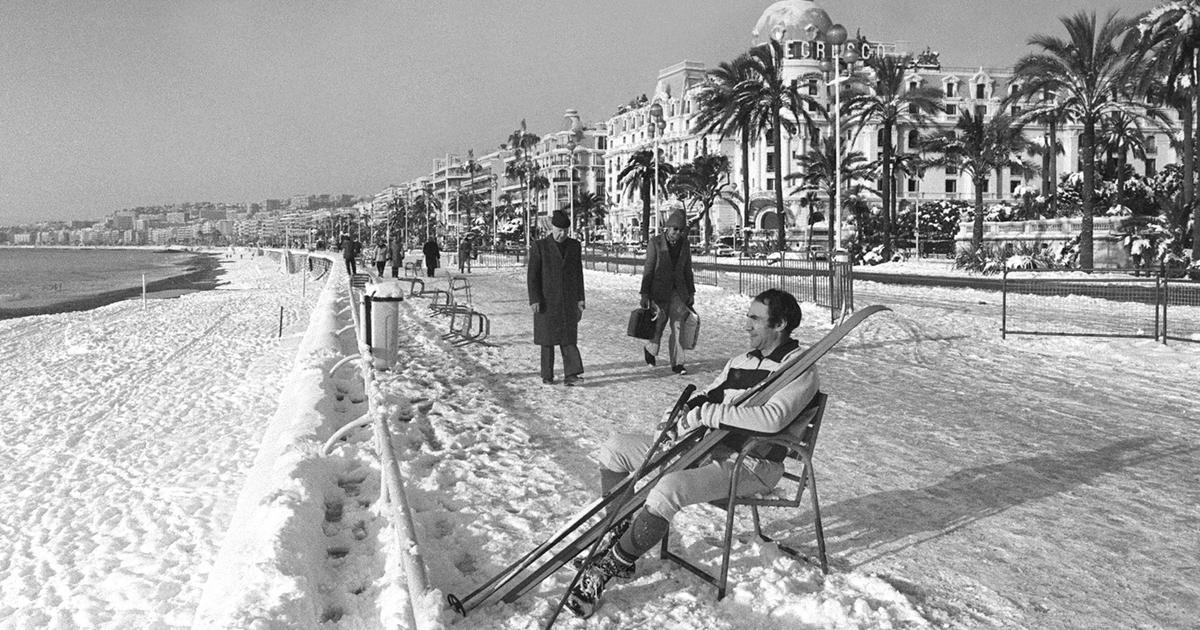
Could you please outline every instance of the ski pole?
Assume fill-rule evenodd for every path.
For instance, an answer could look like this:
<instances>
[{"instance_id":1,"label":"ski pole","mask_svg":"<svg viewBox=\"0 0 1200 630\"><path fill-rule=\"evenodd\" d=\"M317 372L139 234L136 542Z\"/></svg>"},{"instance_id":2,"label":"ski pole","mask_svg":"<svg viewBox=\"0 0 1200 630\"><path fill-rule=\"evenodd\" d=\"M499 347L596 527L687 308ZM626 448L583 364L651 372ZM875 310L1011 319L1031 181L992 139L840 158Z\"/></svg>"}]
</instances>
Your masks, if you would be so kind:
<instances>
[{"instance_id":1,"label":"ski pole","mask_svg":"<svg viewBox=\"0 0 1200 630\"><path fill-rule=\"evenodd\" d=\"M688 400L697 387L690 383L683 391L673 407L664 426L656 438L634 475L633 480L641 478L660 447L674 430L678 415L681 411L686 413ZM594 560L603 542L604 537L602 533L592 545L586 558L557 604L543 630L550 630L571 594L572 589L577 585L584 571ZM615 523L621 507L632 493L633 485L632 483L625 488L620 500L616 501L606 516L599 531L606 534Z\"/></svg>"}]
</instances>

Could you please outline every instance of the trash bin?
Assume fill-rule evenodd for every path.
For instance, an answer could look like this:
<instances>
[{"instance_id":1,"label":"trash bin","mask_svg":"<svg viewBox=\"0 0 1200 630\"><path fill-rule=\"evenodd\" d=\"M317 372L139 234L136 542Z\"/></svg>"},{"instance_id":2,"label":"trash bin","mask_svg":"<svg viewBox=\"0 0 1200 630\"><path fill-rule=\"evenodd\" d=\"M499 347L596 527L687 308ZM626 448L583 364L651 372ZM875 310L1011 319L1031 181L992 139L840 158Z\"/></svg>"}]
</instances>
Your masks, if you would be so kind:
<instances>
[{"instance_id":1,"label":"trash bin","mask_svg":"<svg viewBox=\"0 0 1200 630\"><path fill-rule=\"evenodd\" d=\"M375 369L388 369L398 361L398 307L403 298L404 288L399 282L390 280L369 284L364 288L362 310L363 342L368 346Z\"/></svg>"}]
</instances>

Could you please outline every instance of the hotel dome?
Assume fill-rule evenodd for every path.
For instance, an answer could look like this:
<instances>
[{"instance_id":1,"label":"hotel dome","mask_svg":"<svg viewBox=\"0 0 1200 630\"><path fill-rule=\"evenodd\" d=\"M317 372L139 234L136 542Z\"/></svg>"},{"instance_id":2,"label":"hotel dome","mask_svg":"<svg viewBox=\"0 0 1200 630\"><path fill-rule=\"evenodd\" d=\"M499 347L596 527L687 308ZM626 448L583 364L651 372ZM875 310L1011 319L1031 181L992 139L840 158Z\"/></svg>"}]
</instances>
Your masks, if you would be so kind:
<instances>
[{"instance_id":1,"label":"hotel dome","mask_svg":"<svg viewBox=\"0 0 1200 630\"><path fill-rule=\"evenodd\" d=\"M756 40L765 41L773 37L774 33L781 29L786 31L788 39L813 41L821 38L822 34L833 25L828 13L812 0L781 0L769 6L759 18L752 33Z\"/></svg>"}]
</instances>

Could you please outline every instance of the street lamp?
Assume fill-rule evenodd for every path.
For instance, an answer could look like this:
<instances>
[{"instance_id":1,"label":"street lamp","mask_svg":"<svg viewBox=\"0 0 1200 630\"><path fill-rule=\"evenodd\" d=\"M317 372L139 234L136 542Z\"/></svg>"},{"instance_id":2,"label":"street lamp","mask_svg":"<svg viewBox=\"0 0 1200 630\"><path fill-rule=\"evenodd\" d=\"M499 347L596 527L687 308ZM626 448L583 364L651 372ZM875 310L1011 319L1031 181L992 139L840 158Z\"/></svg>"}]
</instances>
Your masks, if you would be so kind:
<instances>
[{"instance_id":1,"label":"street lamp","mask_svg":"<svg viewBox=\"0 0 1200 630\"><path fill-rule=\"evenodd\" d=\"M659 193L659 184L660 180L659 169L659 138L665 128L662 105L657 100L648 107L649 127L653 140L654 179L653 186L655 193L655 227L657 227L661 212Z\"/></svg>"},{"instance_id":2,"label":"street lamp","mask_svg":"<svg viewBox=\"0 0 1200 630\"><path fill-rule=\"evenodd\" d=\"M842 173L841 126L840 97L841 83L848 79L853 70L853 66L861 57L853 47L842 50L848 36L845 27L836 23L823 33L823 40L830 45L828 56L819 63L823 71L833 73L833 80L825 85L834 87L835 109L834 113L835 141L835 191L834 224L836 246L839 250L843 248L842 209L842 188L841 177ZM848 74L844 77L840 76L841 67L844 62L847 67Z\"/></svg>"}]
</instances>

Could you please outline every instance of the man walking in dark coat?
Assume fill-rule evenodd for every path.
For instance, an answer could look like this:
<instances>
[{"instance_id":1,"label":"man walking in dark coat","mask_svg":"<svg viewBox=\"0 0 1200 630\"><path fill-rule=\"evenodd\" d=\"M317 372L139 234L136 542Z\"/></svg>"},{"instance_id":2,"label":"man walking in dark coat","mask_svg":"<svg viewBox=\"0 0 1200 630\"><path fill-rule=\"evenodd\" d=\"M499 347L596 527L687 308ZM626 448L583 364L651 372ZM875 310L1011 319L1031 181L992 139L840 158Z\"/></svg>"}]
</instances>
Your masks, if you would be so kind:
<instances>
[{"instance_id":1,"label":"man walking in dark coat","mask_svg":"<svg viewBox=\"0 0 1200 630\"><path fill-rule=\"evenodd\" d=\"M390 257L392 265L391 277L395 278L399 278L399 270L403 267L404 253L404 244L401 237L397 236L390 244Z\"/></svg>"},{"instance_id":2,"label":"man walking in dark coat","mask_svg":"<svg viewBox=\"0 0 1200 630\"><path fill-rule=\"evenodd\" d=\"M566 235L571 224L568 215L561 211L554 211L551 221L551 235L535 242L530 250L527 273L528 297L534 320L534 343L541 347L541 364L540 371L543 383L554 384L554 345L560 346L563 359L564 384L571 387L578 382L584 370L577 345L578 323L585 308L584 287L580 242Z\"/></svg>"},{"instance_id":3,"label":"man walking in dark coat","mask_svg":"<svg viewBox=\"0 0 1200 630\"><path fill-rule=\"evenodd\" d=\"M673 371L679 374L686 374L684 363L684 349L681 341L680 324L692 314L691 307L694 301L695 288L690 249L686 235L687 225L684 210L675 210L665 224L663 234L652 237L648 244L640 291L642 308L649 308L652 301L658 312L654 336L644 347L644 358L647 364L655 366L663 332L669 327L669 357Z\"/></svg>"},{"instance_id":4,"label":"man walking in dark coat","mask_svg":"<svg viewBox=\"0 0 1200 630\"><path fill-rule=\"evenodd\" d=\"M423 253L428 277L435 277L435 270L439 267L440 257L440 249L435 238L431 237L423 246Z\"/></svg>"},{"instance_id":5,"label":"man walking in dark coat","mask_svg":"<svg viewBox=\"0 0 1200 630\"><path fill-rule=\"evenodd\" d=\"M341 237L338 248L341 250L348 276L353 275L357 273L356 260L358 253L358 248L357 241L351 238L349 234L344 232Z\"/></svg>"}]
</instances>

